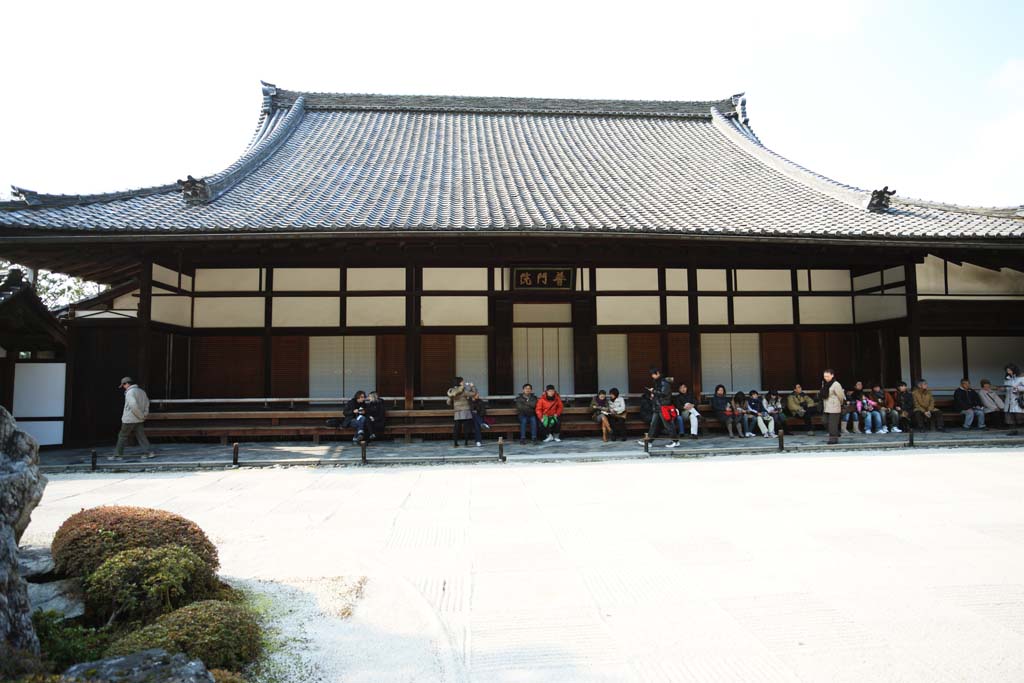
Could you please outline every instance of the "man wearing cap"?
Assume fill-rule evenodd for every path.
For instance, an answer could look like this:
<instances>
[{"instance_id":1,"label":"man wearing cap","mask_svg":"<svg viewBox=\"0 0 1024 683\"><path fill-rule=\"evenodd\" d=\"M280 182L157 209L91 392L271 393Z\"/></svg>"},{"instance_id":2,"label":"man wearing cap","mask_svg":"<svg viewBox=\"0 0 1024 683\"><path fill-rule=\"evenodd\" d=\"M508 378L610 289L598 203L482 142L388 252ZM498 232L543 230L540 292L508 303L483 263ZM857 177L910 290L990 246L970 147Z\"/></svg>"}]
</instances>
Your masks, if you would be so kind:
<instances>
[{"instance_id":1,"label":"man wearing cap","mask_svg":"<svg viewBox=\"0 0 1024 683\"><path fill-rule=\"evenodd\" d=\"M108 457L109 461L122 457L126 441L134 434L139 446L145 450L144 458L154 457L151 445L144 432L143 426L149 410L149 400L147 394L136 384L132 378L127 376L122 378L119 387L125 391L125 402L122 417L122 424L117 441L114 455Z\"/></svg>"}]
</instances>

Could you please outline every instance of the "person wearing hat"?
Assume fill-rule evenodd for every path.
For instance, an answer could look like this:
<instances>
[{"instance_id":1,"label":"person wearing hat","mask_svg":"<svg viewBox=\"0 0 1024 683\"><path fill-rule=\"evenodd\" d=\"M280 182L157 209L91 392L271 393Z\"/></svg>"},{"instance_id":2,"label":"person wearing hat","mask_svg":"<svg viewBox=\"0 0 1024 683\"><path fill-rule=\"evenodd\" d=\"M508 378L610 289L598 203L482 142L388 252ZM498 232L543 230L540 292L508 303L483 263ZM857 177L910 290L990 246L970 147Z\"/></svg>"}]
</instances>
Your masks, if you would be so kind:
<instances>
[{"instance_id":1,"label":"person wearing hat","mask_svg":"<svg viewBox=\"0 0 1024 683\"><path fill-rule=\"evenodd\" d=\"M115 460L123 455L125 443L134 434L139 446L145 450L144 458L155 457L152 448L144 432L143 426L149 410L149 400L145 391L138 386L130 376L122 377L119 387L125 392L125 402L121 420L122 424L117 441L114 455L109 456L108 460Z\"/></svg>"}]
</instances>

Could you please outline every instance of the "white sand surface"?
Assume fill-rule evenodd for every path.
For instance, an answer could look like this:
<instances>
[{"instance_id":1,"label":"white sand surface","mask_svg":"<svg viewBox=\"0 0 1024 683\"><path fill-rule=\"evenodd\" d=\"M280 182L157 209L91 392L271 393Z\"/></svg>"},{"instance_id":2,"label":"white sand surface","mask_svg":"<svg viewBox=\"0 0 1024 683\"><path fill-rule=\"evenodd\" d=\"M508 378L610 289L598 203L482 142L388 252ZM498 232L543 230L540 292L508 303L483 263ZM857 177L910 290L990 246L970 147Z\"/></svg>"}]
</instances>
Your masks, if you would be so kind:
<instances>
[{"instance_id":1,"label":"white sand surface","mask_svg":"<svg viewBox=\"0 0 1024 683\"><path fill-rule=\"evenodd\" d=\"M220 548L224 576L276 597L278 623L295 638L294 680L327 681L1001 681L1024 679L1024 454L1011 448L913 452L722 457L694 460L376 468L240 470L223 472L53 475L25 539L29 543L47 542L62 520L80 508L103 504L132 504L168 509L198 521ZM353 585L366 576L362 599L353 597Z\"/></svg>"}]
</instances>

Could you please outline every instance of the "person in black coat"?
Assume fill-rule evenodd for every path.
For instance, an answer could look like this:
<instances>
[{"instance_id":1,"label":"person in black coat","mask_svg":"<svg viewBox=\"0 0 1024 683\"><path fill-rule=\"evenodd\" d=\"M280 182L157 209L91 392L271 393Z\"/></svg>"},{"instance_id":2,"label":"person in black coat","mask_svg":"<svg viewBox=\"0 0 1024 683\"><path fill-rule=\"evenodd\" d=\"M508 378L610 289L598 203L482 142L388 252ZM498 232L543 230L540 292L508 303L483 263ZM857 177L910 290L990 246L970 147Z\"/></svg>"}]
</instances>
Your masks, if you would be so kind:
<instances>
[{"instance_id":1,"label":"person in black coat","mask_svg":"<svg viewBox=\"0 0 1024 683\"><path fill-rule=\"evenodd\" d=\"M352 399L347 403L343 411L344 423L344 428L353 428L356 432L353 438L353 443L374 438L373 423L369 418L367 409L366 392L361 390L356 392Z\"/></svg>"},{"instance_id":2,"label":"person in black coat","mask_svg":"<svg viewBox=\"0 0 1024 683\"><path fill-rule=\"evenodd\" d=\"M372 431L370 438L375 439L377 435L383 431L385 426L386 411L383 401L381 400L377 391L371 391L365 405L366 414L372 426Z\"/></svg>"},{"instance_id":3,"label":"person in black coat","mask_svg":"<svg viewBox=\"0 0 1024 683\"><path fill-rule=\"evenodd\" d=\"M953 400L955 409L963 415L963 429L969 430L976 419L978 430L986 430L984 408L980 396L972 387L968 378L962 378L959 388L954 391Z\"/></svg>"}]
</instances>

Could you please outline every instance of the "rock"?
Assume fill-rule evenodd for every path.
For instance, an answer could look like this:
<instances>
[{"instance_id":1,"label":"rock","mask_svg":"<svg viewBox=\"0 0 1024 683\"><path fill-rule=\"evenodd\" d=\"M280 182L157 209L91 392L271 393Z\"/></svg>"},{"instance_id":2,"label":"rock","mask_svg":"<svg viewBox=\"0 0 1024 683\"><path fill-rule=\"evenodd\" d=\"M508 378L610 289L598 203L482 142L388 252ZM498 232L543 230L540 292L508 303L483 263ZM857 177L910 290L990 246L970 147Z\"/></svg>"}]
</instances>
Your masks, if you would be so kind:
<instances>
[{"instance_id":1,"label":"rock","mask_svg":"<svg viewBox=\"0 0 1024 683\"><path fill-rule=\"evenodd\" d=\"M93 662L77 664L67 669L63 675L71 680L97 680L112 683L150 683L156 681L163 683L214 683L215 680L200 660L190 660L183 654L172 655L161 649L151 649L129 655L109 658Z\"/></svg>"},{"instance_id":2,"label":"rock","mask_svg":"<svg viewBox=\"0 0 1024 683\"><path fill-rule=\"evenodd\" d=\"M18 549L18 561L19 573L23 579L29 580L50 575L55 571L55 565L49 547L41 546L23 546Z\"/></svg>"},{"instance_id":3,"label":"rock","mask_svg":"<svg viewBox=\"0 0 1024 683\"><path fill-rule=\"evenodd\" d=\"M41 500L46 481L38 469L38 445L34 438L17 428L17 424L5 408L0 407L0 639L14 647L34 653L39 653L39 644L31 622L31 610L25 582L18 572L17 544L28 525L31 513Z\"/></svg>"},{"instance_id":4,"label":"rock","mask_svg":"<svg viewBox=\"0 0 1024 683\"><path fill-rule=\"evenodd\" d=\"M63 615L67 619L83 616L85 612L80 581L76 579L65 579L44 583L28 583L27 590L32 611L55 611Z\"/></svg>"}]
</instances>

